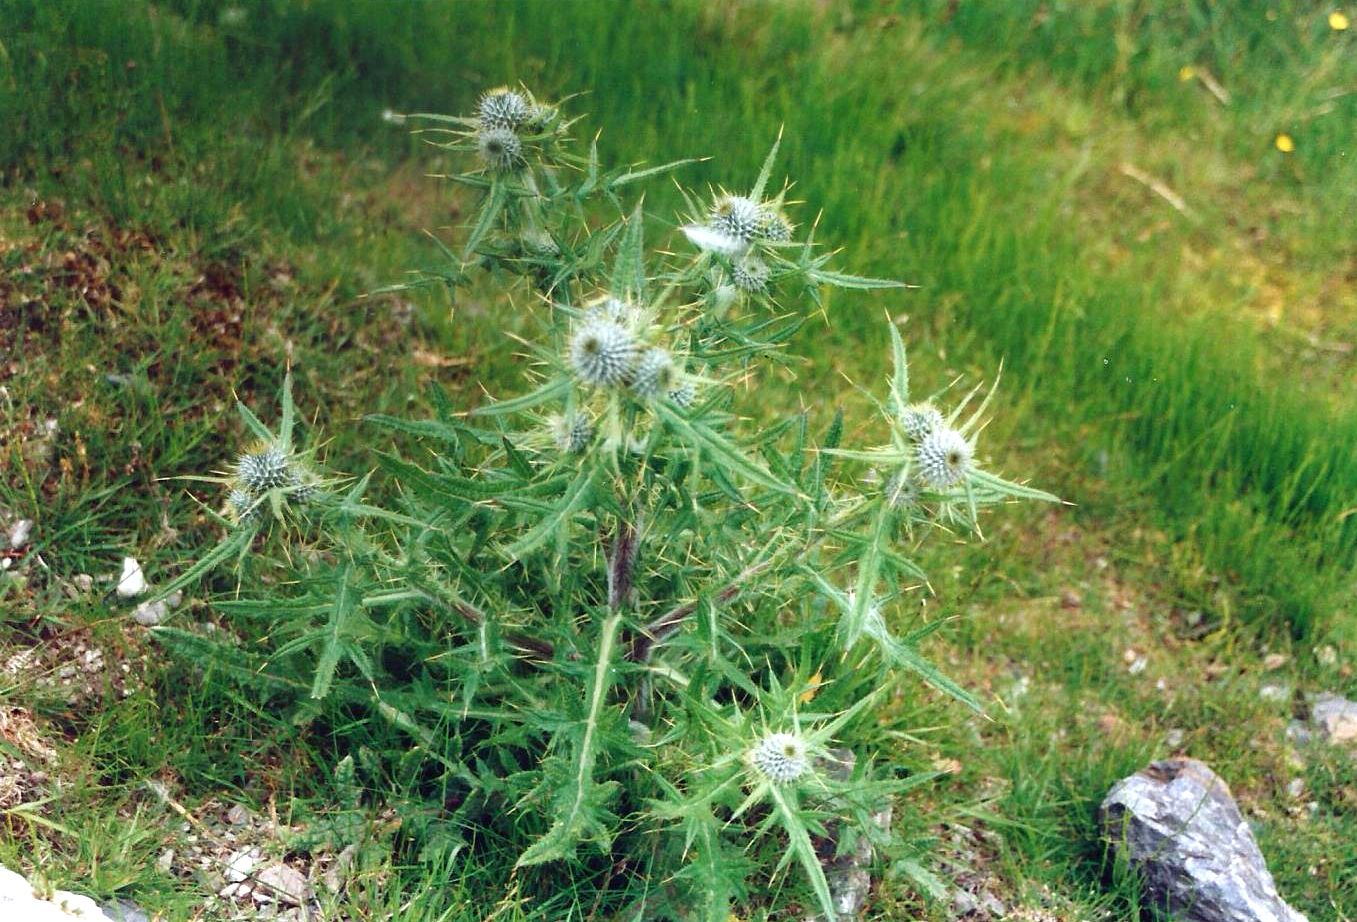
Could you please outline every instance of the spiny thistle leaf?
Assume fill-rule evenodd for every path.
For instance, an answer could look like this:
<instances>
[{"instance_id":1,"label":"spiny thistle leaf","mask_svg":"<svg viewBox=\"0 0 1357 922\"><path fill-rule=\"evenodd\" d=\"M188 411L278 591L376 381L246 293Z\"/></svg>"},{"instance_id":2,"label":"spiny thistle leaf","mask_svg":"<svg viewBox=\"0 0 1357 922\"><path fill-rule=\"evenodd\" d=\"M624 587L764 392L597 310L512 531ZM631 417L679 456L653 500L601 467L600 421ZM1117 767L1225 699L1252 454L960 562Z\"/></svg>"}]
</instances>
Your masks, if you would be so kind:
<instances>
[{"instance_id":1,"label":"spiny thistle leaf","mask_svg":"<svg viewBox=\"0 0 1357 922\"><path fill-rule=\"evenodd\" d=\"M600 744L600 723L607 694L613 680L617 636L622 619L620 612L609 617L602 626L596 662L587 696L587 712L567 783L556 798L556 818L548 832L520 855L515 867L524 867L572 856L581 841L593 837L605 845L612 839L604 808L616 789L616 781L601 785L594 780L593 773Z\"/></svg>"}]
</instances>

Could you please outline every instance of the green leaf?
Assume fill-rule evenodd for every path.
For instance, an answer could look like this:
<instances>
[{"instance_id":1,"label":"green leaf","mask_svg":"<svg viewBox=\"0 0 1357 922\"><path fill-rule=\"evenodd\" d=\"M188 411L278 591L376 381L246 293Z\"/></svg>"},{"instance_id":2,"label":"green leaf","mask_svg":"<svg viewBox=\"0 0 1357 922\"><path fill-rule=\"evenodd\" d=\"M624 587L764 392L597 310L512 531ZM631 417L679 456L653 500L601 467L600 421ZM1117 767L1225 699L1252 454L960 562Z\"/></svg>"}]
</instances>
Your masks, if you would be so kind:
<instances>
[{"instance_id":1,"label":"green leaf","mask_svg":"<svg viewBox=\"0 0 1357 922\"><path fill-rule=\"evenodd\" d=\"M885 659L911 672L936 689L952 697L978 714L984 714L983 707L975 697L943 673L914 649L898 640L890 634L879 612L875 618L869 618L864 627L865 634L875 640Z\"/></svg>"},{"instance_id":2,"label":"green leaf","mask_svg":"<svg viewBox=\"0 0 1357 922\"><path fill-rule=\"evenodd\" d=\"M690 420L663 402L656 402L654 406L656 413L679 434L683 440L707 453L714 462L725 466L751 482L790 496L801 496L794 486L776 478L765 466L750 458L721 433L709 427L699 420Z\"/></svg>"},{"instance_id":3,"label":"green leaf","mask_svg":"<svg viewBox=\"0 0 1357 922\"><path fill-rule=\"evenodd\" d=\"M463 251L463 259L469 259L489 232L508 199L508 189L503 181L496 178L484 200L476 223L470 232Z\"/></svg>"},{"instance_id":4,"label":"green leaf","mask_svg":"<svg viewBox=\"0 0 1357 922\"><path fill-rule=\"evenodd\" d=\"M642 298L645 285L645 275L643 239L644 217L642 203L638 203L625 225L625 229L619 243L610 280L610 288L613 295L619 299Z\"/></svg>"},{"instance_id":5,"label":"green leaf","mask_svg":"<svg viewBox=\"0 0 1357 922\"><path fill-rule=\"evenodd\" d=\"M499 416L519 412L553 399L562 398L568 393L571 383L569 377L556 377L530 393L516 398L494 402L471 411L473 416Z\"/></svg>"},{"instance_id":6,"label":"green leaf","mask_svg":"<svg viewBox=\"0 0 1357 922\"><path fill-rule=\"evenodd\" d=\"M875 610L875 591L881 564L883 543L887 540L887 527L890 511L889 506L883 502L879 507L871 532L858 563L856 586L850 610L839 622L838 633L842 652L848 653L862 636L869 618Z\"/></svg>"},{"instance_id":7,"label":"green leaf","mask_svg":"<svg viewBox=\"0 0 1357 922\"><path fill-rule=\"evenodd\" d=\"M987 491L1009 497L1059 503L1059 497L1043 491L1005 480L997 476L981 470L975 469L970 472L969 479L974 486L983 488Z\"/></svg>"},{"instance_id":8,"label":"green leaf","mask_svg":"<svg viewBox=\"0 0 1357 922\"><path fill-rule=\"evenodd\" d=\"M750 192L749 197L756 202L761 202L779 149L783 131L780 127L778 135L764 161L759 174L753 187Z\"/></svg>"},{"instance_id":9,"label":"green leaf","mask_svg":"<svg viewBox=\"0 0 1357 922\"><path fill-rule=\"evenodd\" d=\"M237 526L214 547L187 570L169 583L157 589L150 601L162 600L178 590L182 589L217 567L229 558L242 553L247 549L258 531L253 525L242 524Z\"/></svg>"},{"instance_id":10,"label":"green leaf","mask_svg":"<svg viewBox=\"0 0 1357 922\"><path fill-rule=\"evenodd\" d=\"M274 435L244 403L237 399L236 408L246 425L256 437L270 444L275 441Z\"/></svg>"},{"instance_id":11,"label":"green leaf","mask_svg":"<svg viewBox=\"0 0 1357 922\"><path fill-rule=\"evenodd\" d=\"M809 271L808 275L811 280L817 283L830 285L838 288L864 290L892 289L907 287L905 283L899 281L873 278L853 275L834 271L816 268Z\"/></svg>"},{"instance_id":12,"label":"green leaf","mask_svg":"<svg viewBox=\"0 0 1357 922\"><path fill-rule=\"evenodd\" d=\"M628 184L646 179L650 177L671 171L688 164L698 162L696 158L686 158L661 165L625 173L609 182L608 189L614 190Z\"/></svg>"},{"instance_id":13,"label":"green leaf","mask_svg":"<svg viewBox=\"0 0 1357 922\"><path fill-rule=\"evenodd\" d=\"M892 342L893 364L893 373L890 384L892 397L896 411L902 413L909 404L909 380L907 356L903 340L898 329L892 322L889 326Z\"/></svg>"},{"instance_id":14,"label":"green leaf","mask_svg":"<svg viewBox=\"0 0 1357 922\"><path fill-rule=\"evenodd\" d=\"M838 919L838 914L834 906L827 879L808 832L795 807L788 799L788 792L778 785L771 783L768 787L770 796L777 808L782 825L788 836L789 846L802 866L820 905L820 909L826 919Z\"/></svg>"},{"instance_id":15,"label":"green leaf","mask_svg":"<svg viewBox=\"0 0 1357 922\"><path fill-rule=\"evenodd\" d=\"M321 650L312 683L310 697L316 700L324 699L329 693L338 664L344 653L344 646L350 629L349 620L358 607L357 602L351 590L352 564L346 564L340 571L329 618L321 637Z\"/></svg>"},{"instance_id":16,"label":"green leaf","mask_svg":"<svg viewBox=\"0 0 1357 922\"><path fill-rule=\"evenodd\" d=\"M518 560L532 552L552 538L567 525L572 516L589 501L597 468L586 467L567 488L562 500L530 530L505 550L505 554L511 559Z\"/></svg>"},{"instance_id":17,"label":"green leaf","mask_svg":"<svg viewBox=\"0 0 1357 922\"><path fill-rule=\"evenodd\" d=\"M364 417L364 421L392 430L415 436L433 438L449 444L456 448L460 447L461 439L457 428L445 422L437 420L408 420L384 414L371 414Z\"/></svg>"},{"instance_id":18,"label":"green leaf","mask_svg":"<svg viewBox=\"0 0 1357 922\"><path fill-rule=\"evenodd\" d=\"M292 375L290 367L285 374L281 397L281 405L282 409L279 439L279 448L285 454L291 454L293 443L292 436L295 419L295 407L292 397Z\"/></svg>"},{"instance_id":19,"label":"green leaf","mask_svg":"<svg viewBox=\"0 0 1357 922\"><path fill-rule=\"evenodd\" d=\"M515 867L529 866L572 856L586 834L608 838L608 832L599 821L595 811L601 808L600 799L609 793L608 789L597 784L593 776L600 736L600 724L608 690L612 683L618 631L623 617L618 613L609 617L602 627L597 657L587 696L587 711L581 738L577 746L572 774L562 796L558 800L557 818L546 834L521 854Z\"/></svg>"}]
</instances>

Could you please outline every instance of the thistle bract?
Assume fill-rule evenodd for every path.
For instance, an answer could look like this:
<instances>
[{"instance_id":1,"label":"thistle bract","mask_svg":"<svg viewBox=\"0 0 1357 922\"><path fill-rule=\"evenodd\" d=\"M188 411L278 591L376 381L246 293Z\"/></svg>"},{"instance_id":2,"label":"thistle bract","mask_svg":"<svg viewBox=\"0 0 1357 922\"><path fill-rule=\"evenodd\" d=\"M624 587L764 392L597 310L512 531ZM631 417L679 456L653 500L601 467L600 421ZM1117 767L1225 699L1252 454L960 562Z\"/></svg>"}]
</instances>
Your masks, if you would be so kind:
<instances>
[{"instance_id":1,"label":"thistle bract","mask_svg":"<svg viewBox=\"0 0 1357 922\"><path fill-rule=\"evenodd\" d=\"M773 733L763 738L749 750L749 761L756 774L775 784L791 784L801 779L811 771L809 752L805 742L798 736L788 733Z\"/></svg>"},{"instance_id":2,"label":"thistle bract","mask_svg":"<svg viewBox=\"0 0 1357 922\"><path fill-rule=\"evenodd\" d=\"M477 137L477 150L483 162L490 168L498 172L508 172L517 168L522 162L522 143L516 134L509 128L498 127L482 130Z\"/></svg>"},{"instance_id":3,"label":"thistle bract","mask_svg":"<svg viewBox=\"0 0 1357 922\"><path fill-rule=\"evenodd\" d=\"M923 438L918 446L916 456L919 466L919 476L924 486L934 490L946 490L962 482L970 471L974 451L964 435L953 429L944 427L936 429Z\"/></svg>"},{"instance_id":4,"label":"thistle bract","mask_svg":"<svg viewBox=\"0 0 1357 922\"><path fill-rule=\"evenodd\" d=\"M488 92L481 97L477 109L477 115L482 127L486 129L503 129L516 130L529 122L533 115L533 108L523 94L507 89L496 89Z\"/></svg>"},{"instance_id":5,"label":"thistle bract","mask_svg":"<svg viewBox=\"0 0 1357 922\"><path fill-rule=\"evenodd\" d=\"M600 318L590 320L576 332L570 343L570 363L579 381L587 386L616 386L624 383L630 378L636 358L637 346L636 340L628 330L616 322Z\"/></svg>"}]
</instances>

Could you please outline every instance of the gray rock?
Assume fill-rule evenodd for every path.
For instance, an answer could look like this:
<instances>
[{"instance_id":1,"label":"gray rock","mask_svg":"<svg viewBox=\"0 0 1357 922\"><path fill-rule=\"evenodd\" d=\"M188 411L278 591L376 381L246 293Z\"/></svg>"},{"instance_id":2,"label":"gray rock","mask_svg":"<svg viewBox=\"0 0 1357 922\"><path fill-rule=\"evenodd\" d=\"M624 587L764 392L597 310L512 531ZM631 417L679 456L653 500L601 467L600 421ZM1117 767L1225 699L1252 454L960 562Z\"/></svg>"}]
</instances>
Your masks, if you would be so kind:
<instances>
[{"instance_id":1,"label":"gray rock","mask_svg":"<svg viewBox=\"0 0 1357 922\"><path fill-rule=\"evenodd\" d=\"M115 922L151 922L149 915L137 904L129 900L121 899L108 903L103 907L105 914Z\"/></svg>"},{"instance_id":2,"label":"gray rock","mask_svg":"<svg viewBox=\"0 0 1357 922\"><path fill-rule=\"evenodd\" d=\"M851 850L840 856L821 860L830 888L833 905L839 920L848 920L858 917L865 908L871 885L869 870L874 856L874 846L864 835L858 838ZM831 777L841 780L851 778L855 763L855 754L849 749L835 749L828 752L829 758L821 761L819 768ZM887 803L871 815L872 822L882 833L889 832L894 805ZM837 851L838 829L836 823L829 828L831 853ZM819 915L810 919L823 921Z\"/></svg>"},{"instance_id":3,"label":"gray rock","mask_svg":"<svg viewBox=\"0 0 1357 922\"><path fill-rule=\"evenodd\" d=\"M1316 696L1311 705L1311 718L1321 738L1335 745L1349 744L1357 741L1357 703L1331 693L1325 692Z\"/></svg>"},{"instance_id":4,"label":"gray rock","mask_svg":"<svg viewBox=\"0 0 1357 922\"><path fill-rule=\"evenodd\" d=\"M255 878L257 884L254 894L256 901L265 901L260 898L266 895L288 905L302 905L311 897L311 889L307 880L300 872L288 865L279 863L271 865L259 871Z\"/></svg>"},{"instance_id":5,"label":"gray rock","mask_svg":"<svg viewBox=\"0 0 1357 922\"><path fill-rule=\"evenodd\" d=\"M1143 876L1146 899L1155 907L1175 911L1184 922L1306 922L1305 917L1290 907L1280 896L1247 822L1242 817L1225 783L1204 764L1193 759L1173 759L1156 762L1113 786L1098 811L1104 833L1123 858Z\"/></svg>"}]
</instances>

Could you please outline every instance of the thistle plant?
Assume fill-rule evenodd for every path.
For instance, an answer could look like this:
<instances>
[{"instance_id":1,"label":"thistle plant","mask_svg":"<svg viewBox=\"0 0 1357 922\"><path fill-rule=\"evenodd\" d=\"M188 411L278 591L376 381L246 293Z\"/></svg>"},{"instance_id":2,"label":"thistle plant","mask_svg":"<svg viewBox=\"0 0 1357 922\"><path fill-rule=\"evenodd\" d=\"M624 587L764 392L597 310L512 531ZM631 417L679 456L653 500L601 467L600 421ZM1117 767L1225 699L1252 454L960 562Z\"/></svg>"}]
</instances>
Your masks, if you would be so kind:
<instances>
[{"instance_id":1,"label":"thistle plant","mask_svg":"<svg viewBox=\"0 0 1357 922\"><path fill-rule=\"evenodd\" d=\"M451 177L480 199L460 255L414 284L525 286L537 306L525 392L472 407L432 390L433 419L368 418L393 444L375 456L383 481L315 474L316 464L293 446L293 396L285 386L277 434L241 409L259 442L218 479L226 493L226 537L164 593L228 562L242 575L254 557L285 558L297 578L221 604L241 632L271 625L247 646L172 627L158 629L163 640L302 715L327 716L344 749L362 748L368 784L401 778L407 829L424 853L493 862L485 842L511 843L515 880L545 918L573 918L585 912L724 922L737 905L813 908L833 920L833 895L820 860L827 843L870 836L883 854L909 854L908 836L886 838L870 819L883 803L931 777L901 766L888 701L899 684L920 681L976 711L981 703L926 659L917 644L939 625L901 622L903 586L927 591L917 549L937 530L978 532L982 507L1019 498L1054 498L990 473L977 443L990 398L973 389L944 414L944 393L913 403L903 340L889 325L894 370L879 404L888 442L879 448L845 448L841 416L815 441L804 413L761 427L738 424L733 384L764 362L785 360L792 333L823 307L822 289L892 290L900 283L845 274L788 216L787 194L766 195L779 144L775 143L747 194L687 191L688 218L665 248L647 248L645 211L622 200L632 187L691 162L606 171L571 139L573 121L523 88L488 91L471 116L412 115L428 141L465 158L469 170ZM827 769L844 748L857 757L849 777ZM581 881L594 890L582 909Z\"/></svg>"}]
</instances>

